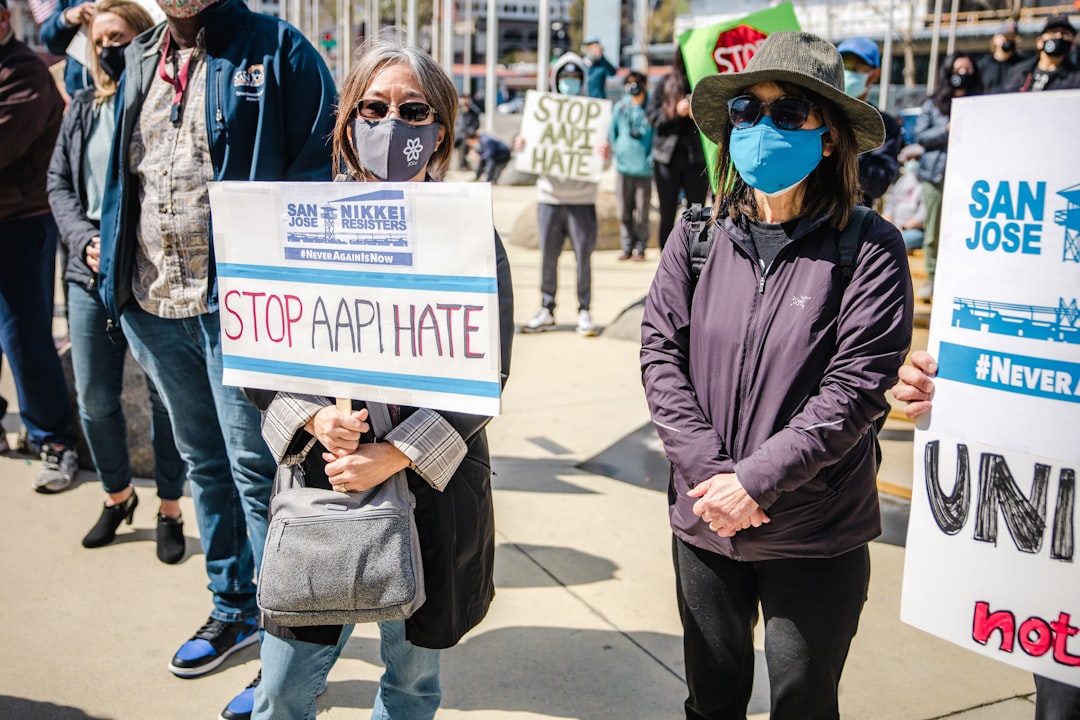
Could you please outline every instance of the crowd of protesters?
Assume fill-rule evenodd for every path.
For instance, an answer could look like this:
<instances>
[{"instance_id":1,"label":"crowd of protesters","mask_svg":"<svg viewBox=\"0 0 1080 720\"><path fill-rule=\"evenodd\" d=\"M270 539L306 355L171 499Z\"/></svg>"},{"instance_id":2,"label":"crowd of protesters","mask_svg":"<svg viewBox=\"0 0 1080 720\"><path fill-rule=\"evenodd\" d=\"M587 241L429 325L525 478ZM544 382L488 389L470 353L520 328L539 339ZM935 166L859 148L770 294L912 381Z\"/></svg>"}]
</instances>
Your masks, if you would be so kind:
<instances>
[{"instance_id":1,"label":"crowd of protesters","mask_svg":"<svg viewBox=\"0 0 1080 720\"><path fill-rule=\"evenodd\" d=\"M129 348L147 376L157 492L157 557L171 565L185 556L180 497L189 482L213 602L210 616L167 662L170 672L189 679L215 671L232 653L261 641L256 585L277 466L305 462L316 441L331 452L312 460L335 491L407 470L415 494L441 519L435 532L474 539L445 556L427 539L433 587L454 585L457 592L429 598L423 622L380 626L387 667L376 701L375 717L390 720L432 717L439 705L438 653L481 620L491 599L493 531L488 472L463 472L466 457L487 468L486 419L397 406L401 430L361 451L369 407L356 399L350 415L326 399L278 393L259 406L222 381L221 336L207 181L439 181L455 156L459 167L476 164L476 178L496 182L512 153L505 143L479 132L479 115L424 53L380 40L367 43L339 92L322 57L297 29L278 19L250 11L241 0L156 0L167 19L157 25L131 0L60 1L40 31L48 49L61 53L81 27L90 39L87 57L65 62L68 110L46 65L14 36L5 0L0 0L0 230L13 253L0 268L0 343L15 381L27 441L43 459L33 487L44 494L72 488L79 465L68 391L52 336L55 261L61 255L79 424L107 498L83 542L86 548L107 546L137 509L120 400L124 357ZM1080 70L1072 58L1075 30L1065 15L1048 19L1029 58L1019 55L1015 24L1002 24L982 61L964 52L948 56L905 149L897 121L866 103L882 64L874 41L852 37L837 47L806 33L773 33L743 74L709 77L693 96L680 63L653 89L643 73L629 72L598 154L616 164L622 260L645 261L654 183L660 206L659 246L672 236L647 300L642 361L647 397L672 461L674 552L687 637L688 717L717 717L746 706L753 652L746 644L717 659L709 649L749 635L760 599L766 618L805 616L815 641L775 636L776 664L789 672L773 694L774 717L798 717L810 706L834 714L836 689L870 577L866 546L877 527L872 430L910 343L912 298L904 253L918 243L899 231L920 229L930 282L919 297L931 299L952 99L987 92L1031 92L1080 87ZM831 246L859 205L884 206L889 220L860 221L875 264L853 269L844 282L867 298L855 314L835 317L845 341L799 349L812 372L759 388L750 397L718 384L722 354L743 352L723 339L754 317L704 315L694 297L756 293L788 244ZM272 627L262 649L265 669L223 709L223 720L308 717L351 628L321 626L308 633ZM598 335L591 313L591 258L597 239L596 183L540 175L537 220L542 258L541 307L522 332L553 330L559 254L568 238L577 257L577 333ZM850 478L866 491L828 517L831 540L797 537L770 516L777 510L814 514L797 490L837 460L849 461ZM721 147L713 223L725 232L724 255L705 276L692 262L697 221L677 215L679 204L705 203L709 190L701 133ZM593 37L584 56L567 52L550 67L550 90L561 95L602 97L605 79L616 72ZM724 426L746 402L768 409L742 449L723 447ZM504 379L508 368L512 310L508 266L498 238ZM837 413L852 422L815 445L806 432L777 433L797 408L810 430ZM392 146L408 139L426 152L419 171L406 172L387 160ZM821 392L839 359L856 368L850 398ZM455 504L475 503L484 527L454 527ZM789 363L801 335L776 336L775 356ZM359 471L344 460L359 452L380 469ZM793 584L801 588L797 602L783 599ZM800 652L816 662L788 664ZM822 594L821 572L835 579ZM703 328L690 340L691 319Z\"/></svg>"}]
</instances>

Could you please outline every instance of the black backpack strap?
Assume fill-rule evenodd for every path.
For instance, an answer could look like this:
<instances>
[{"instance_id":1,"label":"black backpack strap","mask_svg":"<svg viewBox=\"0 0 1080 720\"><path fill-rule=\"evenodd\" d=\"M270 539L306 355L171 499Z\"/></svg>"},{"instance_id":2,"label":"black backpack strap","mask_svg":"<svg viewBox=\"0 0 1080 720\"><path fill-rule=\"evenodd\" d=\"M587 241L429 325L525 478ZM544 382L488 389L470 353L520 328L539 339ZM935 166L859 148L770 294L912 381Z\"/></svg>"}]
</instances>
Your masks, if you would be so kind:
<instances>
[{"instance_id":1,"label":"black backpack strap","mask_svg":"<svg viewBox=\"0 0 1080 720\"><path fill-rule=\"evenodd\" d=\"M694 203L682 215L690 224L690 230L688 242L688 254L691 283L691 288L695 287L710 253L713 242L713 234L709 225L709 220L711 216L711 207L704 207L699 203Z\"/></svg>"},{"instance_id":2,"label":"black backpack strap","mask_svg":"<svg viewBox=\"0 0 1080 720\"><path fill-rule=\"evenodd\" d=\"M851 218L840 234L838 244L842 287L846 289L853 277L856 257L861 240L875 212L866 206L858 205L854 208Z\"/></svg>"}]
</instances>

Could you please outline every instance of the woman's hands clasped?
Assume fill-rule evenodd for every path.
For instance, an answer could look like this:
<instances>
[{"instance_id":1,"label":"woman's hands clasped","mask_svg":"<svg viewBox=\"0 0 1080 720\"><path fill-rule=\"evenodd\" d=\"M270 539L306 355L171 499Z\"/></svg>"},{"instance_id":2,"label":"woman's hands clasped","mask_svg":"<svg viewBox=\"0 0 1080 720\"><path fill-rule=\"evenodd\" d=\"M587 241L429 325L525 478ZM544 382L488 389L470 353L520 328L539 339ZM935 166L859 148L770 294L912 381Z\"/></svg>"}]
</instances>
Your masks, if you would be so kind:
<instances>
[{"instance_id":1,"label":"woman's hands clasped","mask_svg":"<svg viewBox=\"0 0 1080 720\"><path fill-rule=\"evenodd\" d=\"M704 520L720 537L731 538L739 531L769 523L770 519L739 482L734 473L720 473L711 477L692 488L686 493L690 497L699 498L693 507L693 512Z\"/></svg>"},{"instance_id":2,"label":"woman's hands clasped","mask_svg":"<svg viewBox=\"0 0 1080 720\"><path fill-rule=\"evenodd\" d=\"M335 406L322 407L310 420L304 428L328 450L322 454L326 465L325 470L332 487L339 492L362 492L376 486L410 465L410 459L390 443L382 442L359 444L360 436L370 429L367 409L343 413Z\"/></svg>"}]
</instances>

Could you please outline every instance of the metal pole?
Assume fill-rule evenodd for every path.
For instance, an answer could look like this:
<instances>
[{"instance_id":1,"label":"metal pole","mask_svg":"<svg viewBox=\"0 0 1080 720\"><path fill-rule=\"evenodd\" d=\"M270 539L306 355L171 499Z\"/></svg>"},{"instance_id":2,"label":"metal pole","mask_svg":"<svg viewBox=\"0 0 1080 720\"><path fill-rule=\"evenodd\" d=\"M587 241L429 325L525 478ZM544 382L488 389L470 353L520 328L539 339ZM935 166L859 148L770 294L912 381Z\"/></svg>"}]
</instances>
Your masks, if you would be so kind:
<instances>
[{"instance_id":1,"label":"metal pole","mask_svg":"<svg viewBox=\"0 0 1080 720\"><path fill-rule=\"evenodd\" d=\"M538 5L538 44L536 62L536 87L539 92L547 89L547 73L550 62L550 8L548 2L540 1Z\"/></svg>"},{"instance_id":2,"label":"metal pole","mask_svg":"<svg viewBox=\"0 0 1080 720\"><path fill-rule=\"evenodd\" d=\"M438 62L441 56L440 52L441 48L440 25L441 0L432 0L432 12L430 29L431 47L431 57Z\"/></svg>"},{"instance_id":3,"label":"metal pole","mask_svg":"<svg viewBox=\"0 0 1080 720\"><path fill-rule=\"evenodd\" d=\"M486 16L485 57L486 72L485 76L484 125L486 132L494 133L494 116L496 111L497 99L497 47L498 27L497 0L488 0Z\"/></svg>"},{"instance_id":4,"label":"metal pole","mask_svg":"<svg viewBox=\"0 0 1080 720\"><path fill-rule=\"evenodd\" d=\"M887 29L884 42L881 74L879 80L880 89L878 106L884 111L888 112L888 104L890 92L894 28L895 0L889 0Z\"/></svg>"},{"instance_id":5,"label":"metal pole","mask_svg":"<svg viewBox=\"0 0 1080 720\"><path fill-rule=\"evenodd\" d=\"M637 40L636 52L631 62L631 66L636 70L643 73L647 73L648 69L649 19L649 0L638 0L635 9L635 33Z\"/></svg>"},{"instance_id":6,"label":"metal pole","mask_svg":"<svg viewBox=\"0 0 1080 720\"><path fill-rule=\"evenodd\" d=\"M340 26L339 36L340 34L339 78L341 82L345 79L351 65L353 42L353 21L351 0L338 0L338 14Z\"/></svg>"},{"instance_id":7,"label":"metal pole","mask_svg":"<svg viewBox=\"0 0 1080 720\"><path fill-rule=\"evenodd\" d=\"M396 36L399 43L402 41L402 9L401 0L395 0L395 24Z\"/></svg>"},{"instance_id":8,"label":"metal pole","mask_svg":"<svg viewBox=\"0 0 1080 720\"><path fill-rule=\"evenodd\" d=\"M947 55L952 55L954 51L955 46L957 22L957 17L959 9L959 0L952 0L950 15L949 35L947 45Z\"/></svg>"},{"instance_id":9,"label":"metal pole","mask_svg":"<svg viewBox=\"0 0 1080 720\"><path fill-rule=\"evenodd\" d=\"M406 39L406 44L411 47L417 47L417 25L418 21L417 4L417 0L407 0L407 9L406 14L407 18Z\"/></svg>"},{"instance_id":10,"label":"metal pole","mask_svg":"<svg viewBox=\"0 0 1080 720\"><path fill-rule=\"evenodd\" d=\"M454 51L454 36L453 31L454 9L454 0L447 0L446 5L443 9L442 19L443 21L443 65L448 74L453 78Z\"/></svg>"},{"instance_id":11,"label":"metal pole","mask_svg":"<svg viewBox=\"0 0 1080 720\"><path fill-rule=\"evenodd\" d=\"M464 20L465 26L463 60L464 67L463 72L463 88L464 94L471 96L472 92L471 87L471 75L472 53L474 36L472 12L473 4L474 0L465 0Z\"/></svg>"},{"instance_id":12,"label":"metal pole","mask_svg":"<svg viewBox=\"0 0 1080 720\"><path fill-rule=\"evenodd\" d=\"M942 7L942 0L935 0L934 16L928 72L927 83L927 95L933 94L935 88L938 62L938 56L940 40L941 13Z\"/></svg>"}]
</instances>

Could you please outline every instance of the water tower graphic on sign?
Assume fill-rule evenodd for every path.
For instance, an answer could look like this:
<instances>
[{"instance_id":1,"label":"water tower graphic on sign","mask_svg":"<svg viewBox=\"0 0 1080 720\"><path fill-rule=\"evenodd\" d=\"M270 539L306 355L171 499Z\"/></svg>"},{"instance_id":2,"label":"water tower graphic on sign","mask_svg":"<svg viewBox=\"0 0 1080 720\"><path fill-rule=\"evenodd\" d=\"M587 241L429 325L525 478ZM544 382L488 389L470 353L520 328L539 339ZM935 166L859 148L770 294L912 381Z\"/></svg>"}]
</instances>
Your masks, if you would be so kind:
<instances>
[{"instance_id":1,"label":"water tower graphic on sign","mask_svg":"<svg viewBox=\"0 0 1080 720\"><path fill-rule=\"evenodd\" d=\"M321 217L324 222L324 243L335 243L335 222L337 218L337 209L329 205L323 205L321 208Z\"/></svg>"},{"instance_id":2,"label":"water tower graphic on sign","mask_svg":"<svg viewBox=\"0 0 1080 720\"><path fill-rule=\"evenodd\" d=\"M1056 210L1054 214L1055 223L1064 227L1063 262L1075 262L1080 263L1080 183L1057 192L1066 199L1067 205L1066 209Z\"/></svg>"}]
</instances>

